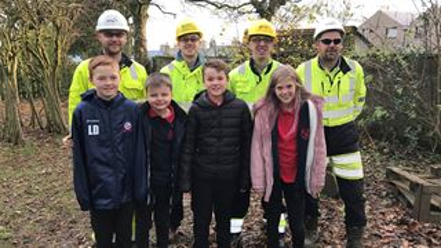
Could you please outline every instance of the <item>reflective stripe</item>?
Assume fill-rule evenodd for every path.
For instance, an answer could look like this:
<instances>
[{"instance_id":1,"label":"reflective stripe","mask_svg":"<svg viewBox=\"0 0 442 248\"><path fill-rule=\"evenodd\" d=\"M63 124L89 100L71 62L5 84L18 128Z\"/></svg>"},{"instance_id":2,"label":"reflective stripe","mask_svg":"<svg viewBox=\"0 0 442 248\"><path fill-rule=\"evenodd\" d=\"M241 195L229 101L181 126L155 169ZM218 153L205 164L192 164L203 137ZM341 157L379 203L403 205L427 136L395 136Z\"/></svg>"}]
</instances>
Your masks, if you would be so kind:
<instances>
[{"instance_id":1,"label":"reflective stripe","mask_svg":"<svg viewBox=\"0 0 442 248\"><path fill-rule=\"evenodd\" d=\"M323 118L338 118L346 116L353 113L353 112L355 108L353 106L346 109L332 110L330 110L324 111L323 116Z\"/></svg>"},{"instance_id":2,"label":"reflective stripe","mask_svg":"<svg viewBox=\"0 0 442 248\"><path fill-rule=\"evenodd\" d=\"M138 80L138 75L136 71L135 64L136 63L132 63L131 67L130 65L130 70L132 77L134 80Z\"/></svg>"},{"instance_id":3,"label":"reflective stripe","mask_svg":"<svg viewBox=\"0 0 442 248\"><path fill-rule=\"evenodd\" d=\"M361 106L357 106L353 107L356 108L354 109L360 112L362 111L363 107Z\"/></svg>"},{"instance_id":4,"label":"reflective stripe","mask_svg":"<svg viewBox=\"0 0 442 248\"><path fill-rule=\"evenodd\" d=\"M286 230L287 223L286 219L285 214L281 214L279 223L278 228L278 232L281 234L285 233L285 228Z\"/></svg>"},{"instance_id":5,"label":"reflective stripe","mask_svg":"<svg viewBox=\"0 0 442 248\"><path fill-rule=\"evenodd\" d=\"M346 164L351 164L358 163L362 164L362 162L360 152L354 152L356 153L345 154L343 155L331 156L332 163L335 164L341 165Z\"/></svg>"},{"instance_id":6,"label":"reflective stripe","mask_svg":"<svg viewBox=\"0 0 442 248\"><path fill-rule=\"evenodd\" d=\"M359 179L363 178L363 170L362 168L349 170L350 169L345 169L334 167L333 166L333 171L336 176L348 179Z\"/></svg>"},{"instance_id":7,"label":"reflective stripe","mask_svg":"<svg viewBox=\"0 0 442 248\"><path fill-rule=\"evenodd\" d=\"M327 96L323 98L325 99L327 103L339 103L339 99L338 96ZM351 94L347 94L341 97L342 102L348 102L353 101L354 94L350 93Z\"/></svg>"},{"instance_id":8,"label":"reflective stripe","mask_svg":"<svg viewBox=\"0 0 442 248\"><path fill-rule=\"evenodd\" d=\"M238 72L241 74L245 74L246 68L246 64L244 63L240 65L238 69Z\"/></svg>"},{"instance_id":9,"label":"reflective stripe","mask_svg":"<svg viewBox=\"0 0 442 248\"><path fill-rule=\"evenodd\" d=\"M178 102L178 103L185 112L188 113L189 110L192 105L192 103L190 102Z\"/></svg>"},{"instance_id":10,"label":"reflective stripe","mask_svg":"<svg viewBox=\"0 0 442 248\"><path fill-rule=\"evenodd\" d=\"M174 68L174 64L173 63L169 63L169 65L167 67L170 72L172 72L172 71Z\"/></svg>"},{"instance_id":11,"label":"reflective stripe","mask_svg":"<svg viewBox=\"0 0 442 248\"><path fill-rule=\"evenodd\" d=\"M243 219L234 218L230 220L230 233L240 233L242 231L242 227L244 219Z\"/></svg>"},{"instance_id":12,"label":"reflective stripe","mask_svg":"<svg viewBox=\"0 0 442 248\"><path fill-rule=\"evenodd\" d=\"M305 87L310 93L312 90L312 64L311 60L310 60L305 63L305 80L304 85L305 83Z\"/></svg>"}]
</instances>

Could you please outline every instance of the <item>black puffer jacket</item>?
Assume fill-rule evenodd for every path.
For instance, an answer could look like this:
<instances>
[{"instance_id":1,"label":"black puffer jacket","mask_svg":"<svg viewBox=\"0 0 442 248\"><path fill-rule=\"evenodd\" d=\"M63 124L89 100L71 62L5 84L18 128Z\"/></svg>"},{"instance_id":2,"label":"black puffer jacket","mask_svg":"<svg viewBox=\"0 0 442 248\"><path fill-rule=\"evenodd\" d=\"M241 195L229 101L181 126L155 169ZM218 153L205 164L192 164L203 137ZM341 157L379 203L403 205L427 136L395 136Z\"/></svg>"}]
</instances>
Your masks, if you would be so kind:
<instances>
[{"instance_id":1,"label":"black puffer jacket","mask_svg":"<svg viewBox=\"0 0 442 248\"><path fill-rule=\"evenodd\" d=\"M184 144L181 165L181 178L180 182L182 190L187 193L191 188L191 180L206 179L206 180L219 179L238 179L240 189L246 190L250 188L250 153L251 135L253 130L251 116L249 109L246 103L241 100L236 98L235 95L227 91L224 96L224 101L221 106L215 106L210 103L207 98L206 92L202 92L198 98L191 107L188 114L188 118L186 136Z\"/></svg>"}]
</instances>

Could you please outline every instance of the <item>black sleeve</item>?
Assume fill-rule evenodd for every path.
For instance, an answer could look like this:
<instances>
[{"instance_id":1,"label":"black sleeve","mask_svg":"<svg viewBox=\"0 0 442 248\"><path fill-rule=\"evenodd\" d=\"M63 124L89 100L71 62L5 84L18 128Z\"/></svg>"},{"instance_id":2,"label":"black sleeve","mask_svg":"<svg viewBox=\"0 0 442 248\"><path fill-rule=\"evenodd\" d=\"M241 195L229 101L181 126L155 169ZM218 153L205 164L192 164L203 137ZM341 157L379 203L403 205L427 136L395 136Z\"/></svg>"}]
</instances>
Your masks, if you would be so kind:
<instances>
[{"instance_id":1,"label":"black sleeve","mask_svg":"<svg viewBox=\"0 0 442 248\"><path fill-rule=\"evenodd\" d=\"M81 119L81 111L77 108L73 114L72 123L73 155L73 169L74 189L78 203L79 203L81 210L86 211L91 210L92 206L91 201L91 195L89 186L89 182L87 166L86 162L85 145L84 141L85 135L83 132L83 128Z\"/></svg>"},{"instance_id":2,"label":"black sleeve","mask_svg":"<svg viewBox=\"0 0 442 248\"><path fill-rule=\"evenodd\" d=\"M242 166L241 170L240 183L240 190L250 190L251 186L250 165L251 141L253 129L253 124L250 111L248 107L249 106L245 106L243 113L242 119L242 123L241 152L242 161L241 166Z\"/></svg>"},{"instance_id":3,"label":"black sleeve","mask_svg":"<svg viewBox=\"0 0 442 248\"><path fill-rule=\"evenodd\" d=\"M140 110L137 117L136 128L135 130L136 134L136 144L134 148L136 152L135 153L135 158L133 178L134 178L133 188L133 192L134 202L142 204L147 202L148 187L149 169L150 171L149 164L148 159L149 159L147 146L148 142L145 133L149 130L144 130L144 126L143 124L144 118L143 114Z\"/></svg>"},{"instance_id":4,"label":"black sleeve","mask_svg":"<svg viewBox=\"0 0 442 248\"><path fill-rule=\"evenodd\" d=\"M192 166L194 161L194 157L196 148L196 144L197 126L198 126L197 119L197 106L192 106L189 111L187 122L186 129L182 151L182 155L181 157L179 181L180 187L183 192L189 192L191 189L191 180Z\"/></svg>"}]
</instances>

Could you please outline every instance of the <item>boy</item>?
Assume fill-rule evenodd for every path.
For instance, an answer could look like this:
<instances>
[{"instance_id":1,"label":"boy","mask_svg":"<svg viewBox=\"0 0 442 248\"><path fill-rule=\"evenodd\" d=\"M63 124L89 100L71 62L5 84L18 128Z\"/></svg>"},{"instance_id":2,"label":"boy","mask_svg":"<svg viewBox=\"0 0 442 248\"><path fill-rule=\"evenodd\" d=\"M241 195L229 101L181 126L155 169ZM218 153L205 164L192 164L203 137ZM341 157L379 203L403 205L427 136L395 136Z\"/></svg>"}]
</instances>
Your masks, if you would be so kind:
<instances>
[{"instance_id":1,"label":"boy","mask_svg":"<svg viewBox=\"0 0 442 248\"><path fill-rule=\"evenodd\" d=\"M136 199L142 199L142 203L138 206L147 210L141 212L147 216L138 216L147 221L143 225L138 227L146 234L142 236L137 243L138 248L149 246L149 241L148 232L152 225L152 214L154 214L154 220L156 229L157 247L162 248L167 248L169 244L169 231L171 223L171 216L172 206L181 203L181 192L177 190L176 183L178 172L180 150L184 135L185 130L186 114L179 106L176 102L172 101L172 83L170 78L167 74L159 73L155 73L148 77L146 85L147 101L140 106L139 126L138 135L139 141L137 147L137 161L142 161L140 166L137 166L137 175L146 175L144 182L136 183L135 187L147 189L145 181L150 186L149 203L147 200L147 190L140 196L136 196Z\"/></svg>"},{"instance_id":2,"label":"boy","mask_svg":"<svg viewBox=\"0 0 442 248\"><path fill-rule=\"evenodd\" d=\"M208 239L210 223L213 209L215 214L216 222L217 243L219 248L230 247L230 241L229 230L231 213L234 197L237 191L245 191L250 189L250 144L252 128L251 114L246 103L236 98L234 94L226 90L228 79L227 64L220 60L213 60L206 63L203 68L203 77L206 90L201 93L191 107L189 113L181 165L182 172L180 181L182 190L186 192L192 191L192 208L194 216L194 247L209 247Z\"/></svg>"},{"instance_id":3,"label":"boy","mask_svg":"<svg viewBox=\"0 0 442 248\"><path fill-rule=\"evenodd\" d=\"M91 59L89 66L90 81L95 85L95 89L90 90L82 95L82 101L74 111L72 125L74 173L74 186L77 199L82 210L90 212L91 225L95 235L97 247L111 247L114 234L117 247L131 247L131 223L133 212L132 202L135 158L134 152L136 143L135 128L137 121L137 105L124 97L118 90L120 79L118 62L105 54Z\"/></svg>"}]
</instances>

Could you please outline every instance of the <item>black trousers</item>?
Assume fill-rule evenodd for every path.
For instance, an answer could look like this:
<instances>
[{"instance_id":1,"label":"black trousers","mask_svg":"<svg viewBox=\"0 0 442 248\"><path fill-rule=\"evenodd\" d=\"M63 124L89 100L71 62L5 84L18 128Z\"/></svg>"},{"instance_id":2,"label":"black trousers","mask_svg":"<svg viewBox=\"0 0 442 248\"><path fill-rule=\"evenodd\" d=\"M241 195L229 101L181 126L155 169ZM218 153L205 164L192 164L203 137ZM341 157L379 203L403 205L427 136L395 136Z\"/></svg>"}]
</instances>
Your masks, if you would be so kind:
<instances>
[{"instance_id":1,"label":"black trousers","mask_svg":"<svg viewBox=\"0 0 442 248\"><path fill-rule=\"evenodd\" d=\"M288 220L292 236L293 247L304 247L305 231L304 227L305 209L305 193L306 195L305 186L293 183L284 183L279 179L275 179L270 198L268 203L264 202L264 213L267 219L267 223L266 227L268 247L273 248L279 247L278 229L281 213L283 212L284 208L282 201L283 197L284 197L286 204L286 208L288 215Z\"/></svg>"},{"instance_id":2,"label":"black trousers","mask_svg":"<svg viewBox=\"0 0 442 248\"><path fill-rule=\"evenodd\" d=\"M216 225L216 233L217 243L219 248L225 248L230 247L230 220L234 197L237 190L239 190L237 184L237 180L207 180L195 178L192 183L192 209L194 217L194 224L193 229L195 242L194 243L194 248L209 248L209 243L208 239L209 233L209 229L213 211L215 215Z\"/></svg>"},{"instance_id":3,"label":"black trousers","mask_svg":"<svg viewBox=\"0 0 442 248\"><path fill-rule=\"evenodd\" d=\"M131 224L133 213L133 207L131 203L127 203L122 205L119 209L105 210L94 210L90 211L91 225L95 235L96 243L98 248L108 248L113 246L112 241L114 234L116 238L116 247L131 248Z\"/></svg>"},{"instance_id":4,"label":"black trousers","mask_svg":"<svg viewBox=\"0 0 442 248\"><path fill-rule=\"evenodd\" d=\"M174 191L174 197L175 201L171 202L172 197L171 196L172 189L169 187L152 186L152 190L151 199L152 203L148 206L147 204L141 205L137 204L135 208L136 224L136 242L137 248L144 248L149 247L149 231L152 226L152 214L154 219L157 241L157 247L167 247L169 242L168 238L169 236L169 230L175 230L180 226L183 216L182 193L177 190Z\"/></svg>"},{"instance_id":5,"label":"black trousers","mask_svg":"<svg viewBox=\"0 0 442 248\"><path fill-rule=\"evenodd\" d=\"M339 191L340 196L344 203L345 207L345 223L347 227L362 227L366 225L365 204L364 190L364 186L363 179L357 180L350 180L336 177L338 185ZM305 216L314 217L319 217L319 207L318 200L311 197L307 197L306 206L307 211Z\"/></svg>"}]
</instances>

